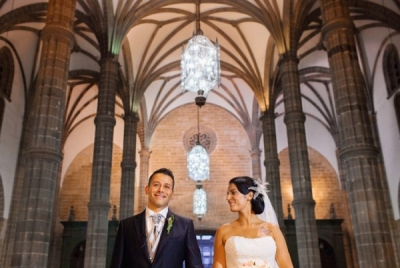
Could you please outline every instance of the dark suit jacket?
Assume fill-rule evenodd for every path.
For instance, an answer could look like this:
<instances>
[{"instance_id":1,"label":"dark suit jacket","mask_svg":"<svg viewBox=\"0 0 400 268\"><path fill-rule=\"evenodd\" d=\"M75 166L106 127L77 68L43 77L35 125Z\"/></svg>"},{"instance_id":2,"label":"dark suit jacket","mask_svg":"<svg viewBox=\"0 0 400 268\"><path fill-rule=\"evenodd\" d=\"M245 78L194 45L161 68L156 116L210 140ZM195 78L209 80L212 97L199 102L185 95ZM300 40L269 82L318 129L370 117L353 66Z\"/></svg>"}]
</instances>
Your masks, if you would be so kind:
<instances>
[{"instance_id":1,"label":"dark suit jacket","mask_svg":"<svg viewBox=\"0 0 400 268\"><path fill-rule=\"evenodd\" d=\"M167 217L162 232L155 257L153 263L150 262L146 240L146 234L145 211L132 217L120 221L114 248L111 264L111 268L143 268L147 267L162 268L181 268L183 265L183 261L185 261L186 268L203 268L199 246L195 235L193 222L192 220L173 214L171 210L168 210ZM167 219L174 215L174 222L169 234L167 234Z\"/></svg>"}]
</instances>

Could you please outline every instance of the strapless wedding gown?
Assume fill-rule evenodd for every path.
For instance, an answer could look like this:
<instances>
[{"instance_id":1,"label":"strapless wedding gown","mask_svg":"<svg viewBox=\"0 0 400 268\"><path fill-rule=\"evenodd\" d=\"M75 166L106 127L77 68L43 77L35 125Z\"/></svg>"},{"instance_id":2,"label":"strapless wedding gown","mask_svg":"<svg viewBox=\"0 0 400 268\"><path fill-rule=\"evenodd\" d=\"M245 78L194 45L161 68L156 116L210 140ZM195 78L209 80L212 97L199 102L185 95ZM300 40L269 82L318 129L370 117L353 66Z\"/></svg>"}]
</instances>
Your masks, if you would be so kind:
<instances>
[{"instance_id":1,"label":"strapless wedding gown","mask_svg":"<svg viewBox=\"0 0 400 268\"><path fill-rule=\"evenodd\" d=\"M256 238L247 238L239 236L232 236L228 238L225 244L226 267L229 268L247 267L278 268L275 260L276 250L276 246L275 242L273 238L269 236L265 236Z\"/></svg>"}]
</instances>

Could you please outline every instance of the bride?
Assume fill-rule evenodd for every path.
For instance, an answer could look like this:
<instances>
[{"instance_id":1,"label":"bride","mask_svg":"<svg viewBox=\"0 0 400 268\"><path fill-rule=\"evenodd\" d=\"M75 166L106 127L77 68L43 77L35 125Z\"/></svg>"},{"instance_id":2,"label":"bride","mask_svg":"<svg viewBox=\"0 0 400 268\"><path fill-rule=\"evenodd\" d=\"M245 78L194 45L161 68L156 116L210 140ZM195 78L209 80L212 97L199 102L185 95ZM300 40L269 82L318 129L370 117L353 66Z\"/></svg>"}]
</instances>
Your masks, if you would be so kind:
<instances>
[{"instance_id":1,"label":"bride","mask_svg":"<svg viewBox=\"0 0 400 268\"><path fill-rule=\"evenodd\" d=\"M232 212L238 212L238 218L232 222L223 225L217 230L214 243L214 259L213 268L237 268L241 267L274 268L281 267L279 268L293 267L284 236L280 230L275 214L265 188L261 183L247 176L233 178L229 182L226 198Z\"/></svg>"}]
</instances>

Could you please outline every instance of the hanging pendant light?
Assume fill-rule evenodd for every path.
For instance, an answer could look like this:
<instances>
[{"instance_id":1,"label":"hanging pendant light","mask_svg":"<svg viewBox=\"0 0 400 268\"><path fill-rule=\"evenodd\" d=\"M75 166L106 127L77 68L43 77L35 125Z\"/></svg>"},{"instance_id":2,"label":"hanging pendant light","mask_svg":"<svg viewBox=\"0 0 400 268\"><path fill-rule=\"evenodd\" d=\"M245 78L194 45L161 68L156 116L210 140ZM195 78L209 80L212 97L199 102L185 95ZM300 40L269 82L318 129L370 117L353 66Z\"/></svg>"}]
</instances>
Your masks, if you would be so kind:
<instances>
[{"instance_id":1,"label":"hanging pendant light","mask_svg":"<svg viewBox=\"0 0 400 268\"><path fill-rule=\"evenodd\" d=\"M207 199L206 192L202 189L202 185L200 181L198 181L196 185L196 190L194 191L193 198L193 215L194 213L197 217L200 222L202 218L206 213L207 211Z\"/></svg>"},{"instance_id":2,"label":"hanging pendant light","mask_svg":"<svg viewBox=\"0 0 400 268\"><path fill-rule=\"evenodd\" d=\"M200 144L200 140L199 117L199 111L201 106L197 104L198 108L198 126L197 143L188 154L187 159L188 177L195 181L200 181L205 180L209 178L209 167L210 163L209 156L206 149Z\"/></svg>"},{"instance_id":3,"label":"hanging pendant light","mask_svg":"<svg viewBox=\"0 0 400 268\"><path fill-rule=\"evenodd\" d=\"M187 46L183 50L181 57L181 67L182 71L181 78L181 87L183 91L197 92L199 97L201 97L203 102L204 102L210 90L216 85L220 85L220 48L218 42L214 45L207 37L203 36L203 32L200 28L200 10L199 12L200 0L196 4L196 35L189 40Z\"/></svg>"}]
</instances>

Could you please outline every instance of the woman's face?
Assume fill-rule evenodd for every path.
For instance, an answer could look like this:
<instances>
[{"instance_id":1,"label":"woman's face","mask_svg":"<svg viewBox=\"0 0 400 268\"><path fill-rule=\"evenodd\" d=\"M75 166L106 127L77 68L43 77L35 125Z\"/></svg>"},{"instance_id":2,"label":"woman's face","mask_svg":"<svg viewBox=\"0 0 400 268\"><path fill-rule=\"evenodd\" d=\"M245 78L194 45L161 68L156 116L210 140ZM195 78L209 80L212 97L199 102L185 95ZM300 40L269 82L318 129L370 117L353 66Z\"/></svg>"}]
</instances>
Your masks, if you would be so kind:
<instances>
[{"instance_id":1,"label":"woman's face","mask_svg":"<svg viewBox=\"0 0 400 268\"><path fill-rule=\"evenodd\" d=\"M246 207L247 203L252 199L249 199L248 194L246 195L240 193L237 187L234 183L230 183L227 189L226 201L227 200L229 205L232 212L236 212L241 210Z\"/></svg>"}]
</instances>

